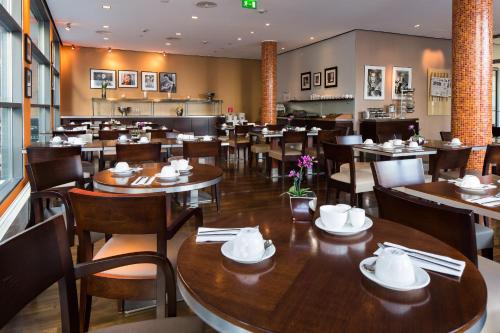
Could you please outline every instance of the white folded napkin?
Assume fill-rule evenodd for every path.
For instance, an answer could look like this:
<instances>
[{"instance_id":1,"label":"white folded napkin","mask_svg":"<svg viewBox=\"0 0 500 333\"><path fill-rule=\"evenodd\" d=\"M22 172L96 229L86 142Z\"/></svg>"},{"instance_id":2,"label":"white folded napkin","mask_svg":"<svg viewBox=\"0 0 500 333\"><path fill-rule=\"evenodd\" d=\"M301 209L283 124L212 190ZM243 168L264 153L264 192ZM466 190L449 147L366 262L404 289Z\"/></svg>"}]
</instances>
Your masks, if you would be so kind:
<instances>
[{"instance_id":1,"label":"white folded napkin","mask_svg":"<svg viewBox=\"0 0 500 333\"><path fill-rule=\"evenodd\" d=\"M384 242L384 246L390 247L397 248L402 250L409 254L413 264L423 269L429 270L441 273L458 277L461 277L465 268L465 262L448 257L431 253L413 249L409 248L396 244L388 242ZM381 247L373 253L378 256L382 251ZM455 269L448 268L443 265L454 267Z\"/></svg>"},{"instance_id":2,"label":"white folded napkin","mask_svg":"<svg viewBox=\"0 0 500 333\"><path fill-rule=\"evenodd\" d=\"M225 242L234 239L239 232L241 228L217 228L199 227L197 232L196 243L215 242Z\"/></svg>"},{"instance_id":3,"label":"white folded napkin","mask_svg":"<svg viewBox=\"0 0 500 333\"><path fill-rule=\"evenodd\" d=\"M487 196L489 197L478 198L480 199L475 198L471 199L466 199L466 201L473 203L482 205L488 207L493 207L500 206L500 197L492 196Z\"/></svg>"}]
</instances>

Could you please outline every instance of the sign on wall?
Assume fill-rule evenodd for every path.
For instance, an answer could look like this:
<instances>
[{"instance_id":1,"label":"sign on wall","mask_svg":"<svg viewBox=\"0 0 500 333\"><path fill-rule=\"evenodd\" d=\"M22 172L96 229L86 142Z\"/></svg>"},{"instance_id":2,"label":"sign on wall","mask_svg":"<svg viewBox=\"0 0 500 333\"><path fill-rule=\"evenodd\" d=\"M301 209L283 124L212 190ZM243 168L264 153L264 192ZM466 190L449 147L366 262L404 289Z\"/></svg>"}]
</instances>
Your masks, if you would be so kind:
<instances>
[{"instance_id":1,"label":"sign on wall","mask_svg":"<svg viewBox=\"0 0 500 333\"><path fill-rule=\"evenodd\" d=\"M251 9L256 9L257 7L257 0L242 0L242 8Z\"/></svg>"}]
</instances>

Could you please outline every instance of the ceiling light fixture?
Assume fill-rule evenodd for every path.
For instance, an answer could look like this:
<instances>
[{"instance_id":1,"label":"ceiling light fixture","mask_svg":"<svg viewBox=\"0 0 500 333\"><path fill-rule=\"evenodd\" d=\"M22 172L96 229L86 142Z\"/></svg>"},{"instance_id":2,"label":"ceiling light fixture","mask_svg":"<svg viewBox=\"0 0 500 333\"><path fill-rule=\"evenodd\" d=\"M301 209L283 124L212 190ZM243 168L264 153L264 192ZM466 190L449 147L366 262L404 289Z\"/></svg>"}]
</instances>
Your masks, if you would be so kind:
<instances>
[{"instance_id":1,"label":"ceiling light fixture","mask_svg":"<svg viewBox=\"0 0 500 333\"><path fill-rule=\"evenodd\" d=\"M102 8L107 10L111 9L111 6L109 5L102 5Z\"/></svg>"},{"instance_id":2,"label":"ceiling light fixture","mask_svg":"<svg viewBox=\"0 0 500 333\"><path fill-rule=\"evenodd\" d=\"M217 7L217 3L216 3L212 1L200 1L196 3L196 6L200 8L213 8Z\"/></svg>"},{"instance_id":3,"label":"ceiling light fixture","mask_svg":"<svg viewBox=\"0 0 500 333\"><path fill-rule=\"evenodd\" d=\"M183 35L179 32L176 32L175 35L178 36Z\"/></svg>"},{"instance_id":4,"label":"ceiling light fixture","mask_svg":"<svg viewBox=\"0 0 500 333\"><path fill-rule=\"evenodd\" d=\"M71 49L74 50L75 50L75 46L73 45L71 45Z\"/></svg>"},{"instance_id":5,"label":"ceiling light fixture","mask_svg":"<svg viewBox=\"0 0 500 333\"><path fill-rule=\"evenodd\" d=\"M163 51L163 56L166 57L166 53L167 52Z\"/></svg>"},{"instance_id":6,"label":"ceiling light fixture","mask_svg":"<svg viewBox=\"0 0 500 333\"><path fill-rule=\"evenodd\" d=\"M237 40L240 41L243 39L240 37L238 37Z\"/></svg>"},{"instance_id":7,"label":"ceiling light fixture","mask_svg":"<svg viewBox=\"0 0 500 333\"><path fill-rule=\"evenodd\" d=\"M281 50L285 50L285 47L281 47Z\"/></svg>"},{"instance_id":8,"label":"ceiling light fixture","mask_svg":"<svg viewBox=\"0 0 500 333\"><path fill-rule=\"evenodd\" d=\"M421 25L420 24L416 24L415 26L414 24L414 28L418 29L418 27L419 29Z\"/></svg>"},{"instance_id":9,"label":"ceiling light fixture","mask_svg":"<svg viewBox=\"0 0 500 333\"><path fill-rule=\"evenodd\" d=\"M197 16L192 16L191 18L194 20L198 20L199 17Z\"/></svg>"},{"instance_id":10,"label":"ceiling light fixture","mask_svg":"<svg viewBox=\"0 0 500 333\"><path fill-rule=\"evenodd\" d=\"M109 29L109 25L103 25L103 27L102 25L103 29Z\"/></svg>"},{"instance_id":11,"label":"ceiling light fixture","mask_svg":"<svg viewBox=\"0 0 500 333\"><path fill-rule=\"evenodd\" d=\"M267 23L264 25L269 26L270 26L270 23Z\"/></svg>"},{"instance_id":12,"label":"ceiling light fixture","mask_svg":"<svg viewBox=\"0 0 500 333\"><path fill-rule=\"evenodd\" d=\"M204 39L203 44L207 44L208 42L209 41L205 40Z\"/></svg>"},{"instance_id":13,"label":"ceiling light fixture","mask_svg":"<svg viewBox=\"0 0 500 333\"><path fill-rule=\"evenodd\" d=\"M314 40L314 37L312 36L308 38L311 40Z\"/></svg>"},{"instance_id":14,"label":"ceiling light fixture","mask_svg":"<svg viewBox=\"0 0 500 333\"><path fill-rule=\"evenodd\" d=\"M250 34L254 34L254 31L250 31Z\"/></svg>"},{"instance_id":15,"label":"ceiling light fixture","mask_svg":"<svg viewBox=\"0 0 500 333\"><path fill-rule=\"evenodd\" d=\"M172 43L168 42L164 44L167 46L170 46L171 44Z\"/></svg>"},{"instance_id":16,"label":"ceiling light fixture","mask_svg":"<svg viewBox=\"0 0 500 333\"><path fill-rule=\"evenodd\" d=\"M108 53L111 53L112 52L112 48L110 47L108 47Z\"/></svg>"},{"instance_id":17,"label":"ceiling light fixture","mask_svg":"<svg viewBox=\"0 0 500 333\"><path fill-rule=\"evenodd\" d=\"M71 23L67 23L65 27L65 31L66 30L68 31L71 30L72 26L71 28Z\"/></svg>"},{"instance_id":18,"label":"ceiling light fixture","mask_svg":"<svg viewBox=\"0 0 500 333\"><path fill-rule=\"evenodd\" d=\"M109 37L103 37L104 40L109 40Z\"/></svg>"}]
</instances>

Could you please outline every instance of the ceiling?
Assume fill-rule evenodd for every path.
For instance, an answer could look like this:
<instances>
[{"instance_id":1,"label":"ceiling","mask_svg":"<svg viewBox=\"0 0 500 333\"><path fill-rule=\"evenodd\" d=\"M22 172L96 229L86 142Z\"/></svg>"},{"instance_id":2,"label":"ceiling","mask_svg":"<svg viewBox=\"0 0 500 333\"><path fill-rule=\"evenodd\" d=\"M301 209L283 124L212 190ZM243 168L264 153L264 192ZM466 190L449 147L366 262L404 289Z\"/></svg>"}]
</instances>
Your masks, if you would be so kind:
<instances>
[{"instance_id":1,"label":"ceiling","mask_svg":"<svg viewBox=\"0 0 500 333\"><path fill-rule=\"evenodd\" d=\"M199 8L195 6L196 0L46 0L64 44L98 47L108 47L131 50L165 52L169 53L244 58L260 58L260 42L264 40L277 40L280 53L355 29L363 29L442 38L451 38L451 0L258 0L259 9L265 9L264 14L256 10L242 9L240 0L213 0L219 5L215 8ZM495 1L494 17L500 17L500 1ZM177 37L175 33L181 33L180 40L167 41L167 37ZM500 20L496 21L494 32L500 32ZM111 5L111 10L102 9L102 5ZM72 25L69 31L64 28L68 22ZM110 31L106 34L95 32L100 30ZM102 25L108 25L110 29L104 29ZM191 16L198 16L197 21Z\"/></svg>"}]
</instances>

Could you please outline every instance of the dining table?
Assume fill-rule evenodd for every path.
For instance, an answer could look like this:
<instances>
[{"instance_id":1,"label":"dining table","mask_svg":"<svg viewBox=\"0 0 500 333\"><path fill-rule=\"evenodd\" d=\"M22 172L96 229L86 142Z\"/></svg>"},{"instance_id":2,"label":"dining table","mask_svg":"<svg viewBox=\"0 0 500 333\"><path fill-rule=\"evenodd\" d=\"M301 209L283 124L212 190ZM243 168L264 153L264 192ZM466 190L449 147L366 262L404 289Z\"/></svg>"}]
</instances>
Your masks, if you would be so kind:
<instances>
[{"instance_id":1,"label":"dining table","mask_svg":"<svg viewBox=\"0 0 500 333\"><path fill-rule=\"evenodd\" d=\"M488 217L494 220L500 220L500 206L490 207L474 202L478 199L499 195L498 199L500 204L500 177L496 175L489 175L485 176L477 176L482 184L492 184L497 186L491 189L481 190L465 190L458 187L454 182L446 181L441 181L394 188L397 190L411 195L417 197L457 208L472 210L476 214Z\"/></svg>"},{"instance_id":2,"label":"dining table","mask_svg":"<svg viewBox=\"0 0 500 333\"><path fill-rule=\"evenodd\" d=\"M250 210L242 214L225 214L209 227L234 228L258 226L263 238L272 240L277 252L272 257L256 264L241 264L224 257L221 251L222 242L196 243L196 234L187 239L180 248L177 261L178 287L186 303L196 315L218 332L407 332L480 332L486 317L487 292L484 280L477 267L457 250L437 239L412 228L382 219L373 218L373 227L356 235L342 237L327 234L310 223L293 223L288 206L280 208ZM366 278L360 270L360 262L367 257L372 257L378 247L377 243L385 241L462 260L466 263L463 275L459 278L429 271L430 283L424 288L404 292L387 289Z\"/></svg>"},{"instance_id":3,"label":"dining table","mask_svg":"<svg viewBox=\"0 0 500 333\"><path fill-rule=\"evenodd\" d=\"M375 144L358 144L353 146L353 150L366 154L371 154L375 155L382 156L388 159L395 159L411 157L420 157L424 156L433 155L437 153L437 149L421 146L415 148L411 148L407 145L395 146L392 148L385 148L380 144L373 143Z\"/></svg>"}]
</instances>

